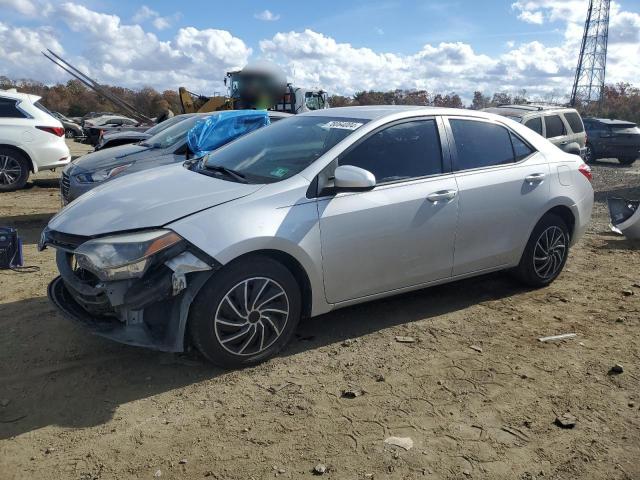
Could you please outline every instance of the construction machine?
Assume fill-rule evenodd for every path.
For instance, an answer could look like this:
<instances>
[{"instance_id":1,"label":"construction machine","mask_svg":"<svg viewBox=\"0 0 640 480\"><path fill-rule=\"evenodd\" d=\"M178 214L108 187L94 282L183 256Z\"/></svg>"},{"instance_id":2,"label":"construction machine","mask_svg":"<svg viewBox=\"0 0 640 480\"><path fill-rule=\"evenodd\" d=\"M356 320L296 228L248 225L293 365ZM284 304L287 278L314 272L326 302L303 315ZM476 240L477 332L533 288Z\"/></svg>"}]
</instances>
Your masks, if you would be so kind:
<instances>
[{"instance_id":1,"label":"construction machine","mask_svg":"<svg viewBox=\"0 0 640 480\"><path fill-rule=\"evenodd\" d=\"M249 65L240 70L227 72L224 83L228 91L226 96L216 95L209 97L192 93L183 87L179 87L179 92L183 113L208 112L224 110L265 109L295 114L313 110L329 108L328 95L325 91L300 88L286 82L284 74L279 68L271 64L262 63L257 65Z\"/></svg>"}]
</instances>

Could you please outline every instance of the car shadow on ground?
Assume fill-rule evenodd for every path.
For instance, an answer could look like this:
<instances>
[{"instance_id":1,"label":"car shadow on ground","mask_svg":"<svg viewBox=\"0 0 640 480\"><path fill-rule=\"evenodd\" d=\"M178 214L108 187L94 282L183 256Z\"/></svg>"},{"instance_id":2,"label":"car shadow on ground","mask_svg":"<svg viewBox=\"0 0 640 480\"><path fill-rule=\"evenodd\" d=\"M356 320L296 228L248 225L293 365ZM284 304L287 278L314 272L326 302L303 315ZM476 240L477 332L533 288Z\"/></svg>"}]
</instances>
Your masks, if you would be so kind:
<instances>
[{"instance_id":1,"label":"car shadow on ground","mask_svg":"<svg viewBox=\"0 0 640 480\"><path fill-rule=\"evenodd\" d=\"M0 440L51 425L78 428L103 424L111 419L120 405L200 382L235 374L209 365L195 354L181 355L164 353L120 345L94 336L60 316L44 296L0 305L0 320L3 326L0 335L0 395L10 402L4 407L0 406ZM426 322L412 328L426 342L432 337L428 321L440 315L461 310L471 305L520 293L526 291L506 274L490 274L344 309L303 321L289 346L281 353L279 357L294 355L350 339L354 339L398 325L408 325L419 320ZM216 394L224 395L222 387Z\"/></svg>"},{"instance_id":2,"label":"car shadow on ground","mask_svg":"<svg viewBox=\"0 0 640 480\"><path fill-rule=\"evenodd\" d=\"M31 189L35 187L45 189L58 189L60 185L60 178L35 178L30 180L23 188L26 190Z\"/></svg>"}]
</instances>

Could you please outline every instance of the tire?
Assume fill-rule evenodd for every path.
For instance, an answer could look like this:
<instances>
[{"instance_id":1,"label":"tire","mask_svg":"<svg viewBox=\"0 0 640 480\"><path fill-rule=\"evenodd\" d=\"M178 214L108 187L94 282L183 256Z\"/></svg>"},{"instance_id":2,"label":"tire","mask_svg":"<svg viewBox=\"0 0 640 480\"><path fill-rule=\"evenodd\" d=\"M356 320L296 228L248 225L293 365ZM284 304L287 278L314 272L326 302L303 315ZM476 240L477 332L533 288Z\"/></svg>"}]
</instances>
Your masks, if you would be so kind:
<instances>
[{"instance_id":1,"label":"tire","mask_svg":"<svg viewBox=\"0 0 640 480\"><path fill-rule=\"evenodd\" d=\"M561 272L568 258L570 237L567 225L562 218L552 213L547 213L538 223L534 229L527 243L519 264L514 271L515 276L521 281L527 285L538 288L546 286L553 282ZM553 248L552 253L547 255L544 247L550 243Z\"/></svg>"},{"instance_id":2,"label":"tire","mask_svg":"<svg viewBox=\"0 0 640 480\"><path fill-rule=\"evenodd\" d=\"M191 307L188 325L189 336L195 347L212 363L225 368L235 368L257 364L277 354L289 341L299 322L301 314L301 292L294 276L284 265L268 257L256 255L230 263L214 274L199 292Z\"/></svg>"},{"instance_id":3,"label":"tire","mask_svg":"<svg viewBox=\"0 0 640 480\"><path fill-rule=\"evenodd\" d=\"M596 160L595 155L593 148L591 144L587 143L586 145L585 158L585 163L589 164L594 162Z\"/></svg>"},{"instance_id":4,"label":"tire","mask_svg":"<svg viewBox=\"0 0 640 480\"><path fill-rule=\"evenodd\" d=\"M65 138L67 138L71 139L76 137L76 132L72 129L65 129Z\"/></svg>"},{"instance_id":5,"label":"tire","mask_svg":"<svg viewBox=\"0 0 640 480\"><path fill-rule=\"evenodd\" d=\"M636 158L628 157L624 157L622 158L618 158L618 162L623 165L628 166L630 166L635 162Z\"/></svg>"},{"instance_id":6,"label":"tire","mask_svg":"<svg viewBox=\"0 0 640 480\"><path fill-rule=\"evenodd\" d=\"M17 190L24 187L30 175L30 165L29 161L23 154L11 149L0 149L0 192L7 192Z\"/></svg>"}]
</instances>

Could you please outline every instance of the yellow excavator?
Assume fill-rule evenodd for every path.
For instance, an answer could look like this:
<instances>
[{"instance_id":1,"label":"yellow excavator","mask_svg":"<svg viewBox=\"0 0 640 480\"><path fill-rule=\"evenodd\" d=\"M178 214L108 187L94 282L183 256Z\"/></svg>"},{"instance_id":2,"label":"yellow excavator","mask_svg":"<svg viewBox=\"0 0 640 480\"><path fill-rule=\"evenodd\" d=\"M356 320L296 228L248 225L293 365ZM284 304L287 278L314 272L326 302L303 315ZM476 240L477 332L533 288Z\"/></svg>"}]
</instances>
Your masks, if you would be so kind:
<instances>
[{"instance_id":1,"label":"yellow excavator","mask_svg":"<svg viewBox=\"0 0 640 480\"><path fill-rule=\"evenodd\" d=\"M267 109L296 114L308 111L329 108L328 95L325 91L304 89L286 82L284 74L279 68L271 64L262 63L247 66L241 70L227 72L224 82L229 94L225 96L218 95L209 97L193 93L182 87L178 88L183 113L203 113L223 110L242 109Z\"/></svg>"}]
</instances>

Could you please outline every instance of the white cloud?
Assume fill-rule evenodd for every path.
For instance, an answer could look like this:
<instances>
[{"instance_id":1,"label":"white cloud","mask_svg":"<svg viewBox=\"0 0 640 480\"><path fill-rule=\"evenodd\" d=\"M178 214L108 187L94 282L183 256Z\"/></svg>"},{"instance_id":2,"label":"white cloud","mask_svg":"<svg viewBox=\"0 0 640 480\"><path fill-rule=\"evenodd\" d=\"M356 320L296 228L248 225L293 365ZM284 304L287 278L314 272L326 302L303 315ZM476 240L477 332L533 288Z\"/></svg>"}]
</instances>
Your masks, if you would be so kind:
<instances>
[{"instance_id":1,"label":"white cloud","mask_svg":"<svg viewBox=\"0 0 640 480\"><path fill-rule=\"evenodd\" d=\"M162 41L153 33L146 31L140 24L124 24L119 16L93 11L82 5L66 2L53 7L51 14L42 20L54 19L58 24L62 23L75 33L73 37L83 47L82 56L67 58L80 69L101 82L136 88L151 85L159 89L175 89L182 84L193 91L209 92L215 90L223 90L223 79L227 70L239 68L246 64L252 51L244 42L227 31L212 29L201 30L191 27L179 29L172 40ZM45 82L63 81L69 78L67 74L53 65L40 54L40 50L50 48L58 53L64 52L53 27L23 28L2 24L0 36L0 71L11 77L28 77Z\"/></svg>"},{"instance_id":2,"label":"white cloud","mask_svg":"<svg viewBox=\"0 0 640 480\"><path fill-rule=\"evenodd\" d=\"M38 9L35 3L30 0L0 0L0 10L7 8L14 10L19 13L26 16L34 16L38 14Z\"/></svg>"},{"instance_id":3,"label":"white cloud","mask_svg":"<svg viewBox=\"0 0 640 480\"><path fill-rule=\"evenodd\" d=\"M151 21L151 24L158 30L163 30L169 28L171 25L172 21L177 19L181 16L178 13L171 16L162 16L156 11L143 4L132 18L132 21L136 23L142 23L147 21Z\"/></svg>"},{"instance_id":4,"label":"white cloud","mask_svg":"<svg viewBox=\"0 0 640 480\"><path fill-rule=\"evenodd\" d=\"M280 14L275 14L270 11L270 10L267 9L263 11L255 14L254 13L254 18L264 21L276 21L280 19Z\"/></svg>"},{"instance_id":5,"label":"white cloud","mask_svg":"<svg viewBox=\"0 0 640 480\"><path fill-rule=\"evenodd\" d=\"M527 23L536 24L540 24L540 25L544 23L544 17L542 11L532 11L524 10L518 15L518 19L526 22Z\"/></svg>"},{"instance_id":6,"label":"white cloud","mask_svg":"<svg viewBox=\"0 0 640 480\"><path fill-rule=\"evenodd\" d=\"M158 17L153 20L152 23L156 29L161 30L162 30L166 29L170 27L170 21L165 17Z\"/></svg>"},{"instance_id":7,"label":"white cloud","mask_svg":"<svg viewBox=\"0 0 640 480\"><path fill-rule=\"evenodd\" d=\"M159 16L159 13L145 5L142 5L132 18L133 22L139 23Z\"/></svg>"},{"instance_id":8,"label":"white cloud","mask_svg":"<svg viewBox=\"0 0 640 480\"><path fill-rule=\"evenodd\" d=\"M48 48L64 54L64 50L50 27L40 27L36 28L11 26L0 21L0 72L12 78L26 78L43 81L62 81L66 75L62 70L53 72L45 78L42 72L55 70L50 63L40 52Z\"/></svg>"}]
</instances>

